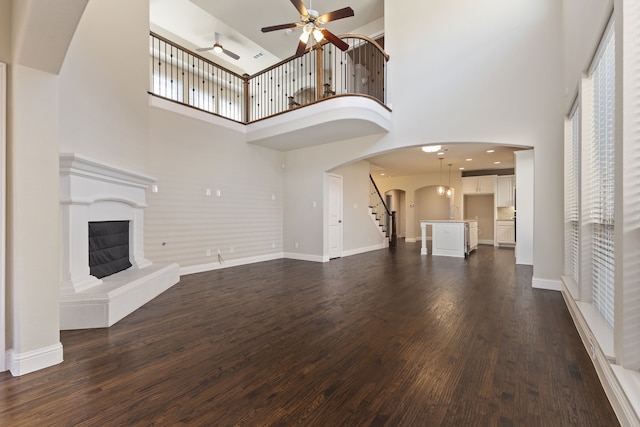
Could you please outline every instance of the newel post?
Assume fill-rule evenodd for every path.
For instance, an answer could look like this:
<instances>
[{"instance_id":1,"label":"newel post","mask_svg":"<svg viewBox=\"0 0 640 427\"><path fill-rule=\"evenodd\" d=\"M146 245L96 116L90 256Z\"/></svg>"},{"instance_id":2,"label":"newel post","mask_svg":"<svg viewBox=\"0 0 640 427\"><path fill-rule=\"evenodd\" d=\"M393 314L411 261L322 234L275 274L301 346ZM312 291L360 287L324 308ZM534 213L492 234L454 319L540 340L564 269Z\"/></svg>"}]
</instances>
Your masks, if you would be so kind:
<instances>
[{"instance_id":1,"label":"newel post","mask_svg":"<svg viewBox=\"0 0 640 427\"><path fill-rule=\"evenodd\" d=\"M250 78L249 74L245 73L242 77L243 78L244 98L243 121L246 125L249 121L250 115L250 104L249 99L250 101L249 90L249 78Z\"/></svg>"},{"instance_id":2,"label":"newel post","mask_svg":"<svg viewBox=\"0 0 640 427\"><path fill-rule=\"evenodd\" d=\"M316 96L315 101L319 100L323 98L324 85L324 75L323 52L323 46L319 43L315 45L316 57Z\"/></svg>"},{"instance_id":3,"label":"newel post","mask_svg":"<svg viewBox=\"0 0 640 427\"><path fill-rule=\"evenodd\" d=\"M396 211L392 211L391 214L391 238L389 244L390 247L396 247L397 245L397 241L396 220Z\"/></svg>"}]
</instances>

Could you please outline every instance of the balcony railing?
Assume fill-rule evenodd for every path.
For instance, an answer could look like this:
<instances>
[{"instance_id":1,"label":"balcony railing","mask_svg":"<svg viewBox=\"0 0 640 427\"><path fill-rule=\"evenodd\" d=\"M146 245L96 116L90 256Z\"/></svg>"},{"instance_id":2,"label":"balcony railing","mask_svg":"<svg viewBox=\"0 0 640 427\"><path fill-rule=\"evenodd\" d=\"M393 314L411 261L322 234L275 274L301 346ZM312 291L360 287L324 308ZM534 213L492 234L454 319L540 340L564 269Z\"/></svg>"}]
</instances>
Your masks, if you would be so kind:
<instances>
[{"instance_id":1,"label":"balcony railing","mask_svg":"<svg viewBox=\"0 0 640 427\"><path fill-rule=\"evenodd\" d=\"M331 97L354 95L370 97L386 107L386 86L387 76L386 67L389 57L375 41L364 36L352 35L340 36L350 47L345 53L329 43L321 43L309 49L299 58L292 57L254 75L240 75L216 64L152 32L150 38L151 65L150 93L186 105L241 123L247 124L283 113L292 109L318 102Z\"/></svg>"}]
</instances>

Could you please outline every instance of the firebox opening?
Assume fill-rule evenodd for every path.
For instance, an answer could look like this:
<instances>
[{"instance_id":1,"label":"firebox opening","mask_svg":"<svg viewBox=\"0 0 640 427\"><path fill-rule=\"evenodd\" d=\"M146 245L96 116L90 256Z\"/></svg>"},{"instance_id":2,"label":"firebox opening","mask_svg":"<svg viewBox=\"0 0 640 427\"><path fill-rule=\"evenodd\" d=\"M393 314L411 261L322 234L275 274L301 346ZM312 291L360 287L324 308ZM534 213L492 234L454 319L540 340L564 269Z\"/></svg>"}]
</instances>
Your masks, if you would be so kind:
<instances>
[{"instance_id":1,"label":"firebox opening","mask_svg":"<svg viewBox=\"0 0 640 427\"><path fill-rule=\"evenodd\" d=\"M130 268L132 265L129 259L129 221L101 221L97 222L89 222L89 260L90 274L98 278L102 278Z\"/></svg>"}]
</instances>

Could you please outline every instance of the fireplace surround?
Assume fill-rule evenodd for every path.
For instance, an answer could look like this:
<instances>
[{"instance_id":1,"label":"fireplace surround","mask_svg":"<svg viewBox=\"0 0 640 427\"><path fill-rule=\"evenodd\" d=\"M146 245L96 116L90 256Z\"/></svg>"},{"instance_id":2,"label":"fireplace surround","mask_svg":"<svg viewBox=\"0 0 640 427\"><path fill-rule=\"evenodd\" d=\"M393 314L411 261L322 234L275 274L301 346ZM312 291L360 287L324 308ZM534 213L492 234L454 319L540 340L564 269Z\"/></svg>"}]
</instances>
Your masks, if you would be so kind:
<instances>
[{"instance_id":1,"label":"fireplace surround","mask_svg":"<svg viewBox=\"0 0 640 427\"><path fill-rule=\"evenodd\" d=\"M61 153L60 158L60 195L62 228L62 272L60 294L61 329L78 329L110 326L179 281L179 266L175 264L153 264L144 257L144 209L146 205L146 189L157 180L152 177L93 160L75 153ZM128 239L130 268L102 278L91 275L89 263L89 222L122 221L128 222Z\"/></svg>"}]
</instances>

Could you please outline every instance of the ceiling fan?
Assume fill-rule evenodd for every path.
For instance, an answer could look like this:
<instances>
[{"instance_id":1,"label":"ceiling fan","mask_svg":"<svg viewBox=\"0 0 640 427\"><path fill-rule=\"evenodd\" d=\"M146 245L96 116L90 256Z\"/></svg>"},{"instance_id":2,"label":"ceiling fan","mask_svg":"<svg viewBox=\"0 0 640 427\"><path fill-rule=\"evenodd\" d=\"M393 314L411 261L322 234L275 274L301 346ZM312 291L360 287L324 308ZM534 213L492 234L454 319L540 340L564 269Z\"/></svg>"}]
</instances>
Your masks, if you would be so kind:
<instances>
[{"instance_id":1,"label":"ceiling fan","mask_svg":"<svg viewBox=\"0 0 640 427\"><path fill-rule=\"evenodd\" d=\"M306 8L302 0L290 0L300 14L300 21L296 23L291 23L265 27L260 30L264 33L284 29L302 27L303 31L300 37L295 56L301 56L304 52L311 35L313 35L314 39L319 43L324 37L344 52L348 49L349 45L328 30L322 27L326 23L336 20L354 16L354 11L350 6L321 15L315 10L311 9L311 3L309 9Z\"/></svg>"},{"instance_id":2,"label":"ceiling fan","mask_svg":"<svg viewBox=\"0 0 640 427\"><path fill-rule=\"evenodd\" d=\"M237 54L223 48L220 42L222 35L216 32L215 35L215 42L213 46L204 48L199 48L195 50L199 51L199 52L212 50L217 53L223 53L227 55L236 60L240 58Z\"/></svg>"}]
</instances>

